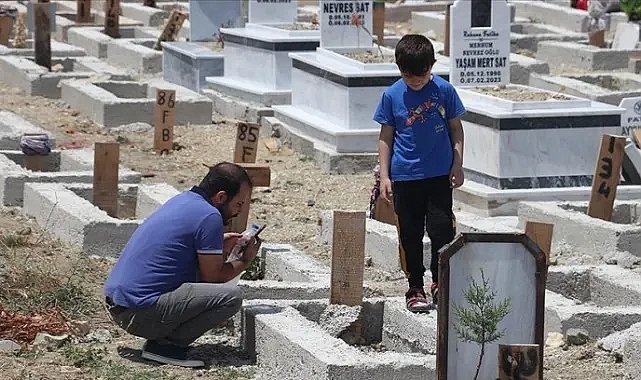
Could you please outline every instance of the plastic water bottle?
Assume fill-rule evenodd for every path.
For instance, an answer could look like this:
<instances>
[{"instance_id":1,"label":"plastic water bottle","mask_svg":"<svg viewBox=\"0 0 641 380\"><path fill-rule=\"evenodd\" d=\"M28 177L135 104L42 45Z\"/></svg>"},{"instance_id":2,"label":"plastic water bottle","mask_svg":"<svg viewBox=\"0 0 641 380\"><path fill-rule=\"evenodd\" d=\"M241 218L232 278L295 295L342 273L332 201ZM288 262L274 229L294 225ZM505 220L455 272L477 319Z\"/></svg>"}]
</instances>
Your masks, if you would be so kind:
<instances>
[{"instance_id":1,"label":"plastic water bottle","mask_svg":"<svg viewBox=\"0 0 641 380\"><path fill-rule=\"evenodd\" d=\"M236 244L232 249L226 261L226 262L230 262L240 260L243 254L243 250L249 242L256 234L259 230L261 226L254 223L242 233Z\"/></svg>"}]
</instances>

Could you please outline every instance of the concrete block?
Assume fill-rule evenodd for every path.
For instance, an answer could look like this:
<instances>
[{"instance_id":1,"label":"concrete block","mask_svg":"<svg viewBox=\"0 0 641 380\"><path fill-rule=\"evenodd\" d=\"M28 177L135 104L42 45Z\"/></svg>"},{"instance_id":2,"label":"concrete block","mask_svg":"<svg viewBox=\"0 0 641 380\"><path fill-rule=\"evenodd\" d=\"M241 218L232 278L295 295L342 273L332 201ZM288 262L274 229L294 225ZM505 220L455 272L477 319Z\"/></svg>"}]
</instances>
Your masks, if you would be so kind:
<instances>
[{"instance_id":1,"label":"concrete block","mask_svg":"<svg viewBox=\"0 0 641 380\"><path fill-rule=\"evenodd\" d=\"M530 80L530 85L539 88L589 99L609 104L618 106L623 98L641 96L641 76L623 72L619 73L607 72L593 73L557 76L536 74L531 75Z\"/></svg>"},{"instance_id":2,"label":"concrete block","mask_svg":"<svg viewBox=\"0 0 641 380\"><path fill-rule=\"evenodd\" d=\"M81 47L86 51L86 54L99 58L107 58L108 51L107 46L111 41L122 39L158 38L161 32L159 29L147 27L128 27L120 28L120 39L115 39L103 33L101 28L88 27L84 28L73 28L68 31L68 42L76 46Z\"/></svg>"},{"instance_id":3,"label":"concrete block","mask_svg":"<svg viewBox=\"0 0 641 380\"><path fill-rule=\"evenodd\" d=\"M416 353L404 353L391 351L370 353L333 336L326 332L314 321L303 315L303 311L290 306L257 306L243 310L245 325L251 325L255 336L255 349L258 365L280 379L381 379L399 378L408 379L436 379L436 370L435 356ZM369 325L363 322L364 327Z\"/></svg>"},{"instance_id":4,"label":"concrete block","mask_svg":"<svg viewBox=\"0 0 641 380\"><path fill-rule=\"evenodd\" d=\"M205 77L209 77L224 76L224 56L221 52L217 52L210 49L203 45L189 42L162 42L162 67L163 77L166 81L180 85L198 93L208 87Z\"/></svg>"},{"instance_id":5,"label":"concrete block","mask_svg":"<svg viewBox=\"0 0 641 380\"><path fill-rule=\"evenodd\" d=\"M153 111L155 103L156 92L157 88L176 90L176 125L189 124L210 124L212 119L212 103L208 98L187 89L159 79L151 79L143 82L83 81L61 81L61 98L73 108L84 114L99 124L105 127L114 127L139 122L150 123L153 119Z\"/></svg>"},{"instance_id":6,"label":"concrete block","mask_svg":"<svg viewBox=\"0 0 641 380\"><path fill-rule=\"evenodd\" d=\"M562 5L548 2L523 0L511 1L516 10L516 17L526 18L532 22L541 23L558 27L575 32L587 32L590 19L588 12L572 8Z\"/></svg>"},{"instance_id":7,"label":"concrete block","mask_svg":"<svg viewBox=\"0 0 641 380\"><path fill-rule=\"evenodd\" d=\"M72 57L87 56L85 49L65 43L53 40L51 40L51 53L52 57ZM26 48L16 48L0 45L0 56L11 55L19 56L34 57L35 55L33 44L33 39L26 40Z\"/></svg>"},{"instance_id":8,"label":"concrete block","mask_svg":"<svg viewBox=\"0 0 641 380\"><path fill-rule=\"evenodd\" d=\"M131 235L142 221L136 212L137 199L139 194L146 191L146 185L119 185L119 213L118 218L108 216L106 212L92 204L91 184L25 183L23 213L28 216L33 217L41 227L59 238L72 244L82 247L84 253L88 255L107 256L118 256ZM160 206L175 194L174 190L161 196L155 194L145 199L157 199L156 207ZM150 205L148 204L144 208L148 214Z\"/></svg>"},{"instance_id":9,"label":"concrete block","mask_svg":"<svg viewBox=\"0 0 641 380\"><path fill-rule=\"evenodd\" d=\"M262 117L261 122L262 128L261 132L263 135L278 136L280 142L290 147L294 150L313 159L323 172L333 174L369 174L378 162L378 155L375 153L338 153L335 148L326 143L315 138L300 132L296 129L291 127L282 116L278 118L272 117ZM289 120L294 124L295 120Z\"/></svg>"},{"instance_id":10,"label":"concrete block","mask_svg":"<svg viewBox=\"0 0 641 380\"><path fill-rule=\"evenodd\" d=\"M55 32L51 34L53 38L59 41L66 42L68 41L68 33L70 29L79 27L82 28L91 27L100 28L104 28L105 19L104 12L93 12L88 23L80 23L76 21L76 17L75 2L66 1L68 2L60 2L57 4L68 3L69 5L73 4L74 11L67 10L66 8L56 13L56 20L57 26ZM126 17L120 16L119 19L119 24L121 28L126 27L144 26L143 23Z\"/></svg>"},{"instance_id":11,"label":"concrete block","mask_svg":"<svg viewBox=\"0 0 641 380\"><path fill-rule=\"evenodd\" d=\"M224 94L218 91L210 89L202 89L201 93L206 96L212 101L214 110L225 117L231 119L243 120L256 123L260 123L260 121L263 117L272 116L274 115L273 110L269 107L241 100Z\"/></svg>"},{"instance_id":12,"label":"concrete block","mask_svg":"<svg viewBox=\"0 0 641 380\"><path fill-rule=\"evenodd\" d=\"M23 199L24 185L29 182L48 183L93 183L93 162L91 168L86 168L83 163L77 165L72 151L52 151L47 157L47 171L32 171L24 168L25 155L21 151L3 150L0 153L0 199L5 206L23 206ZM139 183L141 179L141 174L121 167L119 171L119 183ZM63 160L66 170L61 170Z\"/></svg>"},{"instance_id":13,"label":"concrete block","mask_svg":"<svg viewBox=\"0 0 641 380\"><path fill-rule=\"evenodd\" d=\"M41 96L56 99L60 98L61 93L59 81L69 79L78 79L99 78L105 80L125 80L132 79L129 75L93 57L52 58L52 67L59 65L63 67L61 71L50 71L46 68L36 64L33 58L14 56L0 56L0 81L24 91L29 96Z\"/></svg>"},{"instance_id":14,"label":"concrete block","mask_svg":"<svg viewBox=\"0 0 641 380\"><path fill-rule=\"evenodd\" d=\"M125 39L123 40L115 40L107 45L107 62L115 66L126 68L140 74L154 74L162 71L163 61L163 52L153 49L156 39Z\"/></svg>"},{"instance_id":15,"label":"concrete block","mask_svg":"<svg viewBox=\"0 0 641 380\"><path fill-rule=\"evenodd\" d=\"M0 110L0 150L21 150L20 145L21 137L25 134L46 134L52 147L55 148L56 142L55 136L46 130L34 125L20 116L12 112Z\"/></svg>"},{"instance_id":16,"label":"concrete block","mask_svg":"<svg viewBox=\"0 0 641 380\"><path fill-rule=\"evenodd\" d=\"M628 253L641 258L641 203L637 201L615 201L612 221L607 221L591 217L587 215L588 202L520 202L518 209L519 225L524 226L526 221L544 222L554 224L552 255L557 257L559 261L571 264L599 264L620 252Z\"/></svg>"},{"instance_id":17,"label":"concrete block","mask_svg":"<svg viewBox=\"0 0 641 380\"><path fill-rule=\"evenodd\" d=\"M581 41L587 38L585 33L573 32L567 30L567 29L550 25L527 22L521 23L513 23L511 26L511 35L510 39L511 45L511 51L518 53L521 49L534 53L538 50L538 42L550 40L557 41Z\"/></svg>"},{"instance_id":18,"label":"concrete block","mask_svg":"<svg viewBox=\"0 0 641 380\"><path fill-rule=\"evenodd\" d=\"M629 59L628 70L629 71L636 74L641 74L641 58L632 58L632 57Z\"/></svg>"},{"instance_id":19,"label":"concrete block","mask_svg":"<svg viewBox=\"0 0 641 380\"><path fill-rule=\"evenodd\" d=\"M606 48L601 48L589 45L585 43L554 41L542 41L538 43L538 48L536 58L560 69L579 69L591 71L604 70L615 70L628 68L630 56L641 53L640 49L622 50L618 50Z\"/></svg>"},{"instance_id":20,"label":"concrete block","mask_svg":"<svg viewBox=\"0 0 641 380\"><path fill-rule=\"evenodd\" d=\"M393 3L385 3L385 22L406 22L409 20L414 21L414 16L416 13L431 12L445 12L448 3L452 3L449 1L429 1L431 2L409 3L403 3L399 4Z\"/></svg>"},{"instance_id":21,"label":"concrete block","mask_svg":"<svg viewBox=\"0 0 641 380\"><path fill-rule=\"evenodd\" d=\"M630 177L629 181L634 184L641 184L641 149L638 148L635 143L634 143L628 139L625 148L625 153L623 165L623 169L626 174Z\"/></svg>"},{"instance_id":22,"label":"concrete block","mask_svg":"<svg viewBox=\"0 0 641 380\"><path fill-rule=\"evenodd\" d=\"M411 352L432 355L436 355L436 343L438 339L437 332L437 316L435 311L428 314L418 314L409 312L406 306L405 297L400 298L387 298L384 303L382 342L386 347L395 351L404 352Z\"/></svg>"},{"instance_id":23,"label":"concrete block","mask_svg":"<svg viewBox=\"0 0 641 380\"><path fill-rule=\"evenodd\" d=\"M547 62L546 62L522 55L516 54L510 54L510 83L515 84L529 85L530 81L530 76L533 74L547 74L551 71Z\"/></svg>"},{"instance_id":24,"label":"concrete block","mask_svg":"<svg viewBox=\"0 0 641 380\"><path fill-rule=\"evenodd\" d=\"M123 16L133 20L142 24L142 25L155 27L164 25L165 19L169 18L170 11L159 7L155 8L142 5L144 4L121 3L121 11Z\"/></svg>"}]
</instances>

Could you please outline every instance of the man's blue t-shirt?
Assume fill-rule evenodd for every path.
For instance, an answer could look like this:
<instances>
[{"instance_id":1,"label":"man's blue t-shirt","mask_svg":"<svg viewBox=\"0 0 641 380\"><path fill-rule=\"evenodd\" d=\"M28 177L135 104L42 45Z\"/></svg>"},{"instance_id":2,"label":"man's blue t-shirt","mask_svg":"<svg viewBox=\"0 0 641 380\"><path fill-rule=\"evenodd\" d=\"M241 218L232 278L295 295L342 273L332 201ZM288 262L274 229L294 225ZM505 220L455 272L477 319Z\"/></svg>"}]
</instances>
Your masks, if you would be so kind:
<instances>
[{"instance_id":1,"label":"man's blue t-shirt","mask_svg":"<svg viewBox=\"0 0 641 380\"><path fill-rule=\"evenodd\" d=\"M177 195L169 200L145 220L135 231L121 253L105 284L105 296L111 297L115 304L129 308L140 308L152 305L157 301L160 295L175 290L185 282L199 282L198 254L222 254L224 230L222 215L198 188Z\"/></svg>"},{"instance_id":2,"label":"man's blue t-shirt","mask_svg":"<svg viewBox=\"0 0 641 380\"><path fill-rule=\"evenodd\" d=\"M434 74L431 80L419 91L413 90L406 85L402 78L389 87L384 93L374 116L376 122L394 127L394 142L391 154L390 177L391 181L400 181L417 180L445 175L449 174L453 159L453 152L449 130L448 121L465 113L465 109L453 86L449 82Z\"/></svg>"}]
</instances>

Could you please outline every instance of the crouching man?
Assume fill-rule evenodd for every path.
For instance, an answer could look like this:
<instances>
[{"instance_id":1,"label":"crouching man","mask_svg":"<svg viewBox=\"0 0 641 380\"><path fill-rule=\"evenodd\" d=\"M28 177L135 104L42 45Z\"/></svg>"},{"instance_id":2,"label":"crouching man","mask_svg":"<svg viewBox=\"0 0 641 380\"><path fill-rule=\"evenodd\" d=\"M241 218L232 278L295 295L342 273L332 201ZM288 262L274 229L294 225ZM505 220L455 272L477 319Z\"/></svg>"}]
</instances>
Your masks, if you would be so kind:
<instances>
[{"instance_id":1,"label":"crouching man","mask_svg":"<svg viewBox=\"0 0 641 380\"><path fill-rule=\"evenodd\" d=\"M162 363L190 367L204 366L201 360L190 360L187 355L189 345L206 332L230 318L240 310L243 295L237 285L225 284L240 274L256 256L261 243L258 237L249 242L241 260L225 263L226 258L241 234L224 233L224 226L239 213L252 187L252 182L243 168L231 163L221 163L211 168L200 184L170 199L143 222L132 235L107 279L104 290L106 307L116 324L129 333L147 339L142 351L142 357Z\"/></svg>"}]
</instances>

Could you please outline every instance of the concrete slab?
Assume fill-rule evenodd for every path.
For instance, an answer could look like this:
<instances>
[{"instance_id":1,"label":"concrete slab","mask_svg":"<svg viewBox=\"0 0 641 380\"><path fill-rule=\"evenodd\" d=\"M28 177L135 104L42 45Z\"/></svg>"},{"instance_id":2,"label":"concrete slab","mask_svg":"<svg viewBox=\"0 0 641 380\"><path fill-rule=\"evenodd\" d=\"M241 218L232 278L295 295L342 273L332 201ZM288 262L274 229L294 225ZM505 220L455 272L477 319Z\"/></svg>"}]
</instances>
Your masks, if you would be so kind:
<instances>
[{"instance_id":1,"label":"concrete slab","mask_svg":"<svg viewBox=\"0 0 641 380\"><path fill-rule=\"evenodd\" d=\"M590 18L588 12L558 4L542 1L516 0L511 2L516 10L516 17L529 19L531 22L542 23L562 28L574 32L579 32L583 33L588 31Z\"/></svg>"},{"instance_id":2,"label":"concrete slab","mask_svg":"<svg viewBox=\"0 0 641 380\"><path fill-rule=\"evenodd\" d=\"M623 72L619 73L609 72L598 72L576 75L565 75L557 76L537 74L530 75L530 85L535 87L590 99L596 101L618 106L623 98L632 97L636 97L641 95L641 75Z\"/></svg>"},{"instance_id":3,"label":"concrete slab","mask_svg":"<svg viewBox=\"0 0 641 380\"><path fill-rule=\"evenodd\" d=\"M214 109L219 113L230 119L244 120L255 123L261 123L262 118L273 116L274 114L273 110L269 107L256 103L241 100L227 95L215 90L205 88L201 90L201 93L206 96L212 101Z\"/></svg>"},{"instance_id":4,"label":"concrete slab","mask_svg":"<svg viewBox=\"0 0 641 380\"><path fill-rule=\"evenodd\" d=\"M600 340L598 344L601 348L612 353L625 364L626 372L635 379L641 378L641 356L639 353L641 350L641 323L636 323L629 328L615 333Z\"/></svg>"},{"instance_id":5,"label":"concrete slab","mask_svg":"<svg viewBox=\"0 0 641 380\"><path fill-rule=\"evenodd\" d=\"M606 221L588 216L587 212L588 202L521 202L518 207L519 226L523 227L526 221L544 222L554 224L554 230L552 250L552 256L557 257L560 262L571 264L601 264L619 253L630 254L637 257L641 257L641 200L630 201L616 200L612 220Z\"/></svg>"},{"instance_id":6,"label":"concrete slab","mask_svg":"<svg viewBox=\"0 0 641 380\"><path fill-rule=\"evenodd\" d=\"M86 115L99 124L105 127L112 127L139 122L150 123L153 119L153 112L157 88L176 90L176 125L189 124L210 124L212 120L212 102L206 97L184 88L160 79L152 79L139 82L89 81L61 81L61 98L73 108Z\"/></svg>"},{"instance_id":7,"label":"concrete slab","mask_svg":"<svg viewBox=\"0 0 641 380\"><path fill-rule=\"evenodd\" d=\"M61 93L59 81L69 79L85 79L92 78L106 80L131 80L131 76L123 71L109 65L94 57L51 58L52 68L58 66L63 68L59 71L50 71L46 68L36 64L33 58L14 56L0 56L0 82L16 87L31 96L41 96L56 99L60 98Z\"/></svg>"},{"instance_id":8,"label":"concrete slab","mask_svg":"<svg viewBox=\"0 0 641 380\"><path fill-rule=\"evenodd\" d=\"M149 39L131 39L115 40L107 45L107 62L118 67L122 67L139 74L154 74L162 71L163 63L163 51L152 49L158 39Z\"/></svg>"},{"instance_id":9,"label":"concrete slab","mask_svg":"<svg viewBox=\"0 0 641 380\"><path fill-rule=\"evenodd\" d=\"M450 1L430 1L430 2L392 3L385 3L385 22L402 22L413 21L416 13L427 12L445 12L447 5L451 3Z\"/></svg>"},{"instance_id":10,"label":"concrete slab","mask_svg":"<svg viewBox=\"0 0 641 380\"><path fill-rule=\"evenodd\" d=\"M511 51L518 52L524 50L531 54L535 54L538 48L538 42L543 41L581 41L587 38L585 33L573 32L563 28L550 25L527 22L521 22L511 24L511 34L510 38L511 44Z\"/></svg>"},{"instance_id":11,"label":"concrete slab","mask_svg":"<svg viewBox=\"0 0 641 380\"><path fill-rule=\"evenodd\" d=\"M534 189L508 189L498 190L492 187L467 179L460 188L454 190L453 194L455 205L463 210L482 216L516 216L519 202L526 201L590 201L591 187L540 188ZM617 189L617 200L628 200L641 199L641 186L633 185L620 185Z\"/></svg>"},{"instance_id":12,"label":"concrete slab","mask_svg":"<svg viewBox=\"0 0 641 380\"><path fill-rule=\"evenodd\" d=\"M87 54L98 58L107 58L108 53L107 46L110 42L121 39L154 38L158 38L161 32L159 29L148 27L128 27L120 28L121 38L115 39L103 33L101 28L87 27L85 28L73 28L68 31L68 42L76 46L81 47L85 50Z\"/></svg>"},{"instance_id":13,"label":"concrete slab","mask_svg":"<svg viewBox=\"0 0 641 380\"><path fill-rule=\"evenodd\" d=\"M52 57L78 57L87 55L85 49L65 43L53 40L51 42L51 51ZM34 57L35 55L33 44L33 39L26 40L26 48L21 48L9 47L0 45L0 56L10 55L19 56Z\"/></svg>"},{"instance_id":14,"label":"concrete slab","mask_svg":"<svg viewBox=\"0 0 641 380\"><path fill-rule=\"evenodd\" d=\"M170 11L166 8L172 4L162 4L162 8L158 2L156 8L146 6L142 4L135 4L123 2L121 5L121 11L123 16L140 23L145 26L150 26L155 27L164 25L165 20L169 17Z\"/></svg>"},{"instance_id":15,"label":"concrete slab","mask_svg":"<svg viewBox=\"0 0 641 380\"><path fill-rule=\"evenodd\" d=\"M641 49L630 49L626 50L618 49L601 48L589 45L585 43L554 41L542 41L538 43L538 48L536 58L560 69L578 69L591 71L624 69L628 68L630 56L641 54Z\"/></svg>"},{"instance_id":16,"label":"concrete slab","mask_svg":"<svg viewBox=\"0 0 641 380\"><path fill-rule=\"evenodd\" d=\"M245 332L254 334L255 340L247 339L245 348L255 353L259 367L278 379L386 379L402 377L404 379L436 379L436 365L435 356L418 353L389 351L373 352L365 347L353 346L323 330L315 319L326 308L327 301L321 300L312 305L310 303L291 306L274 304L253 305L243 308L243 324ZM364 304L363 314L367 322L363 322L365 332L362 337L372 343L380 342L382 309L380 302L371 301ZM374 326L378 327L378 337L371 333L376 331Z\"/></svg>"},{"instance_id":17,"label":"concrete slab","mask_svg":"<svg viewBox=\"0 0 641 380\"><path fill-rule=\"evenodd\" d=\"M148 185L119 185L119 218L111 217L92 203L91 184L31 183L25 183L23 213L28 216L34 217L40 226L62 240L81 247L84 253L88 255L107 256L113 257L118 255L131 235L142 221L142 216L138 214L138 202L144 200L145 206L141 207L148 216L150 209L157 208L179 192L169 186L162 192L155 191L150 194L143 196L147 190Z\"/></svg>"},{"instance_id":18,"label":"concrete slab","mask_svg":"<svg viewBox=\"0 0 641 380\"><path fill-rule=\"evenodd\" d=\"M83 28L88 27L104 28L105 19L104 12L92 12L89 22L85 23L76 22L76 17L75 2L66 1L68 2L58 2L58 4L65 3L73 4L73 12L66 8L72 8L70 7L64 7L56 13L56 29L54 33L52 33L52 38L64 42L68 42L68 33L70 29L79 27ZM143 23L126 17L120 16L119 19L119 24L121 28L126 27L144 26Z\"/></svg>"},{"instance_id":19,"label":"concrete slab","mask_svg":"<svg viewBox=\"0 0 641 380\"><path fill-rule=\"evenodd\" d=\"M78 154L75 150L52 151L47 157L47 167L45 171L31 171L24 167L25 154L18 150L0 150L0 200L4 206L23 206L23 199L24 185L31 182L48 183L91 183L93 179L93 151L89 152L90 160L82 153ZM141 174L121 167L119 171L119 183L139 183L141 179Z\"/></svg>"},{"instance_id":20,"label":"concrete slab","mask_svg":"<svg viewBox=\"0 0 641 380\"><path fill-rule=\"evenodd\" d=\"M15 113L7 111L0 110L0 150L21 150L20 145L21 137L25 134L46 134L52 147L55 148L56 142L55 136L46 130L36 126Z\"/></svg>"},{"instance_id":21,"label":"concrete slab","mask_svg":"<svg viewBox=\"0 0 641 380\"><path fill-rule=\"evenodd\" d=\"M182 86L199 93L203 89L207 88L206 77L224 76L224 56L221 51L214 51L204 44L200 44L189 42L162 42L162 65L163 79L169 82Z\"/></svg>"}]
</instances>

